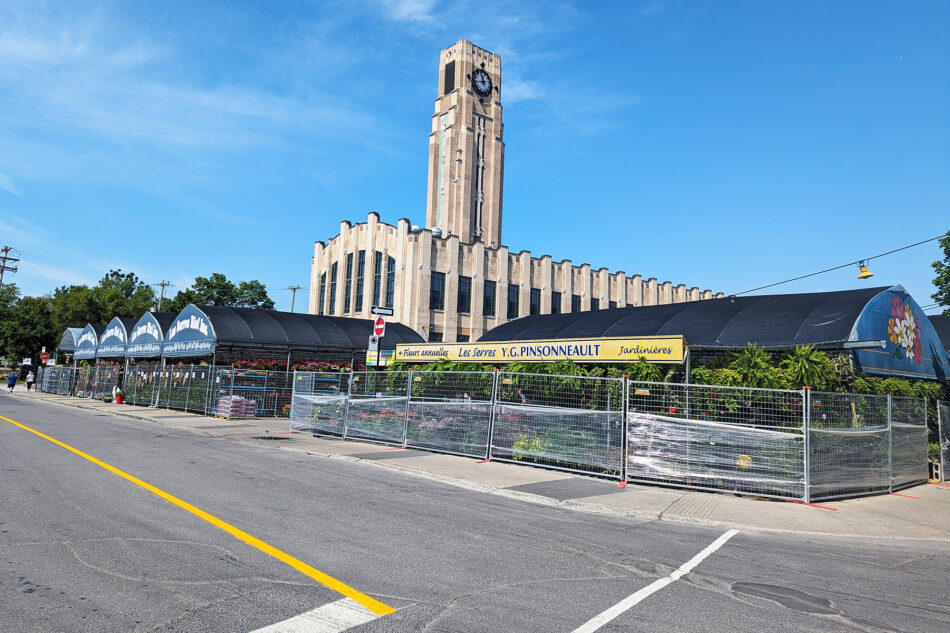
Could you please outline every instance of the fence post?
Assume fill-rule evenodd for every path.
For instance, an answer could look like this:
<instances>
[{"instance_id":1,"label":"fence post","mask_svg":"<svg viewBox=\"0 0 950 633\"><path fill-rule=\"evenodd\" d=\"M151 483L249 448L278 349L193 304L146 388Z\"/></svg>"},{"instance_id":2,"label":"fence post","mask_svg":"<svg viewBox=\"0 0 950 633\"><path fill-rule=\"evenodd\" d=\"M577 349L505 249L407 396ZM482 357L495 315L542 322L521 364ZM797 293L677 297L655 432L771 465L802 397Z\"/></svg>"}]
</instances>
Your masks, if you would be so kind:
<instances>
[{"instance_id":1,"label":"fence post","mask_svg":"<svg viewBox=\"0 0 950 633\"><path fill-rule=\"evenodd\" d=\"M887 419L888 441L888 491L893 493L893 447L892 414L892 398L890 392L887 395Z\"/></svg>"},{"instance_id":2,"label":"fence post","mask_svg":"<svg viewBox=\"0 0 950 633\"><path fill-rule=\"evenodd\" d=\"M262 400L261 413L261 417L265 417L264 411L267 399L267 386L269 371L265 370ZM275 415L276 413L276 394L275 396Z\"/></svg>"},{"instance_id":3,"label":"fence post","mask_svg":"<svg viewBox=\"0 0 950 633\"><path fill-rule=\"evenodd\" d=\"M354 377L354 372L351 364L351 368L347 385L347 392L344 409L344 417L343 421L344 425L343 433L341 439L345 440L347 435L348 427L348 413L350 405L350 401Z\"/></svg>"},{"instance_id":4,"label":"fence post","mask_svg":"<svg viewBox=\"0 0 950 633\"><path fill-rule=\"evenodd\" d=\"M810 388L806 386L801 391L803 410L802 429L803 427L803 454L804 476L804 492L803 499L805 503L810 503L811 472L810 459L810 424L811 392Z\"/></svg>"},{"instance_id":5,"label":"fence post","mask_svg":"<svg viewBox=\"0 0 950 633\"><path fill-rule=\"evenodd\" d=\"M628 377L625 373L622 377L623 382L622 391L623 402L622 405L622 415L621 430L622 434L621 441L621 469L620 473L621 477L620 487L625 487L627 479L626 473L628 457L627 453L628 449L628 420L629 382Z\"/></svg>"},{"instance_id":6,"label":"fence post","mask_svg":"<svg viewBox=\"0 0 950 633\"><path fill-rule=\"evenodd\" d=\"M186 398L184 406L184 411L189 411L190 396L190 392L192 387L194 374L194 365L192 364L189 369L187 376Z\"/></svg>"},{"instance_id":7,"label":"fence post","mask_svg":"<svg viewBox=\"0 0 950 633\"><path fill-rule=\"evenodd\" d=\"M493 376L491 396L491 407L489 425L489 430L485 456L485 460L490 461L492 456L491 451L493 440L494 429L496 417L497 398L498 390L498 382L500 370L496 369L493 372Z\"/></svg>"},{"instance_id":8,"label":"fence post","mask_svg":"<svg viewBox=\"0 0 950 633\"><path fill-rule=\"evenodd\" d=\"M407 448L410 403L413 380L413 371L411 368L408 373L405 414L404 429L404 433L402 446Z\"/></svg>"}]
</instances>

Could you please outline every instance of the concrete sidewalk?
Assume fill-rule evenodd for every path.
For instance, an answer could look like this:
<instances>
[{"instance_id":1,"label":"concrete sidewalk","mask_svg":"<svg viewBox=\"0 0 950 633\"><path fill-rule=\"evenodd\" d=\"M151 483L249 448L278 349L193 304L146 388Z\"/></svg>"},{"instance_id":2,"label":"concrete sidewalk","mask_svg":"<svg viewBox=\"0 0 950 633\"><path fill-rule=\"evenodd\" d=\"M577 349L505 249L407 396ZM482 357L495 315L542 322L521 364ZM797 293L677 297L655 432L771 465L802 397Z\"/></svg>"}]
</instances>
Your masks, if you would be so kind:
<instances>
[{"instance_id":1,"label":"concrete sidewalk","mask_svg":"<svg viewBox=\"0 0 950 633\"><path fill-rule=\"evenodd\" d=\"M253 419L227 420L160 409L154 409L33 392L18 391L14 396L127 417L149 423L182 429L212 437L267 445L320 457L353 460L422 477L471 490L580 511L658 520L704 524L749 530L789 532L802 534L920 539L950 541L950 486L928 484L901 491L899 495L884 495L824 503L814 506L718 493L697 492L629 484L621 490L616 482L500 462L480 463L474 459L354 441L320 438L289 433L289 419Z\"/></svg>"}]
</instances>

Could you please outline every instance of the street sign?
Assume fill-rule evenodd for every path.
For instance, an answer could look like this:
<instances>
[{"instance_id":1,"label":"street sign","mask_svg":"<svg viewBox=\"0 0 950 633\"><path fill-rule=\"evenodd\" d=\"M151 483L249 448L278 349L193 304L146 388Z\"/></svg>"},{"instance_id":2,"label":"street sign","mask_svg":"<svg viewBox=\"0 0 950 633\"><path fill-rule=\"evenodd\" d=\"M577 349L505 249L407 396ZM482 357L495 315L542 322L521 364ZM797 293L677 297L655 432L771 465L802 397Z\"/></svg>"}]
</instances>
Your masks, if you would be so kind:
<instances>
[{"instance_id":1,"label":"street sign","mask_svg":"<svg viewBox=\"0 0 950 633\"><path fill-rule=\"evenodd\" d=\"M374 329L373 331L375 335L380 337L384 336L385 332L386 321L383 316L377 316L374 323Z\"/></svg>"},{"instance_id":2,"label":"street sign","mask_svg":"<svg viewBox=\"0 0 950 633\"><path fill-rule=\"evenodd\" d=\"M47 364L50 356L50 354L44 351L43 351L40 356L42 364Z\"/></svg>"},{"instance_id":3,"label":"street sign","mask_svg":"<svg viewBox=\"0 0 950 633\"><path fill-rule=\"evenodd\" d=\"M371 312L376 315L390 316L394 316L394 309L380 306L373 306Z\"/></svg>"},{"instance_id":4,"label":"street sign","mask_svg":"<svg viewBox=\"0 0 950 633\"><path fill-rule=\"evenodd\" d=\"M32 365L32 358L24 358L21 364L24 365Z\"/></svg>"},{"instance_id":5,"label":"street sign","mask_svg":"<svg viewBox=\"0 0 950 633\"><path fill-rule=\"evenodd\" d=\"M375 335L370 335L368 341L368 350L374 352L378 351L379 343L379 337Z\"/></svg>"}]
</instances>

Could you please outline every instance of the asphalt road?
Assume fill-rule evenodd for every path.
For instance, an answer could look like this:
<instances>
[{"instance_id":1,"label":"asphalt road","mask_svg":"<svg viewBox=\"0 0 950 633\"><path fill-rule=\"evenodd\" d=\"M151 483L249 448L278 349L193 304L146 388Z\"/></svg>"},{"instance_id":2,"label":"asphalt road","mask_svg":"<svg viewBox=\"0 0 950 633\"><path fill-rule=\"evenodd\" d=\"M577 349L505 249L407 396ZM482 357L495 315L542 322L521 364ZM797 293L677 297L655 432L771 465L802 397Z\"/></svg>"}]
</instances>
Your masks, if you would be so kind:
<instances>
[{"instance_id":1,"label":"asphalt road","mask_svg":"<svg viewBox=\"0 0 950 633\"><path fill-rule=\"evenodd\" d=\"M134 420L1 395L0 414L91 455L246 532L363 593L397 609L353 630L365 631L570 631L678 568L724 534L725 529L587 514L478 493L370 465L280 450L280 442L215 439ZM159 631L250 632L341 599L341 595L201 518L98 465L5 420L0 420L0 628L12 632ZM950 632L950 545L942 541L868 540L740 531L688 574L648 596L598 631L901 631Z\"/></svg>"}]
</instances>

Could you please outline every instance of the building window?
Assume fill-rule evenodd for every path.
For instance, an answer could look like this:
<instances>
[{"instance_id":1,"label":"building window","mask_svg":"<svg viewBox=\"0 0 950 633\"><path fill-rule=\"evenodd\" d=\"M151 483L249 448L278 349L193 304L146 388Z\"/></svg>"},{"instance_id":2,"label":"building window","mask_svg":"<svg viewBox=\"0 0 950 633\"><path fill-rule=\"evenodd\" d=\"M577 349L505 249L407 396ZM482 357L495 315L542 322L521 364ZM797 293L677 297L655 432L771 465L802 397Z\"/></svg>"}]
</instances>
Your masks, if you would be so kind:
<instances>
[{"instance_id":1,"label":"building window","mask_svg":"<svg viewBox=\"0 0 950 633\"><path fill-rule=\"evenodd\" d=\"M453 60L447 63L444 68L444 90L443 95L450 93L455 89L455 61Z\"/></svg>"},{"instance_id":2,"label":"building window","mask_svg":"<svg viewBox=\"0 0 950 633\"><path fill-rule=\"evenodd\" d=\"M328 314L335 315L338 267L338 262L334 262L331 267L330 278L329 305L329 309Z\"/></svg>"},{"instance_id":3,"label":"building window","mask_svg":"<svg viewBox=\"0 0 950 633\"><path fill-rule=\"evenodd\" d=\"M532 288L530 291L530 304L529 309L531 315L535 315L540 314L540 301L541 293L540 289Z\"/></svg>"},{"instance_id":4,"label":"building window","mask_svg":"<svg viewBox=\"0 0 950 633\"><path fill-rule=\"evenodd\" d=\"M609 301L608 303L608 307L611 309L617 308L617 302L615 301Z\"/></svg>"},{"instance_id":5,"label":"building window","mask_svg":"<svg viewBox=\"0 0 950 633\"><path fill-rule=\"evenodd\" d=\"M581 312L581 299L580 295L572 294L571 299L571 312Z\"/></svg>"},{"instance_id":6,"label":"building window","mask_svg":"<svg viewBox=\"0 0 950 633\"><path fill-rule=\"evenodd\" d=\"M353 254L351 253L346 255L344 305L343 313L346 314L350 313L351 303L351 299L353 264Z\"/></svg>"},{"instance_id":7,"label":"building window","mask_svg":"<svg viewBox=\"0 0 950 633\"><path fill-rule=\"evenodd\" d=\"M440 272L431 272L429 310L444 310L445 290L445 274Z\"/></svg>"},{"instance_id":8,"label":"building window","mask_svg":"<svg viewBox=\"0 0 950 633\"><path fill-rule=\"evenodd\" d=\"M318 314L325 314L325 302L326 298L325 294L326 292L326 288L327 272L322 273L320 278L319 293L319 305Z\"/></svg>"},{"instance_id":9,"label":"building window","mask_svg":"<svg viewBox=\"0 0 950 633\"><path fill-rule=\"evenodd\" d=\"M441 332L433 331L429 334L429 342L442 342L443 337Z\"/></svg>"},{"instance_id":10,"label":"building window","mask_svg":"<svg viewBox=\"0 0 950 633\"><path fill-rule=\"evenodd\" d=\"M460 334L458 335L457 336L457 342L469 342L470 338L469 335L464 335Z\"/></svg>"},{"instance_id":11,"label":"building window","mask_svg":"<svg viewBox=\"0 0 950 633\"><path fill-rule=\"evenodd\" d=\"M595 298L591 298L591 309L592 311L599 310L599 299Z\"/></svg>"},{"instance_id":12,"label":"building window","mask_svg":"<svg viewBox=\"0 0 950 633\"><path fill-rule=\"evenodd\" d=\"M562 294L559 292L551 292L551 314L561 314L561 306Z\"/></svg>"},{"instance_id":13,"label":"building window","mask_svg":"<svg viewBox=\"0 0 950 633\"><path fill-rule=\"evenodd\" d=\"M374 268L373 291L373 306L380 306L382 275L382 262L383 254L378 251L374 253Z\"/></svg>"},{"instance_id":14,"label":"building window","mask_svg":"<svg viewBox=\"0 0 950 633\"><path fill-rule=\"evenodd\" d=\"M457 312L463 314L468 314L471 310L471 289L472 281L471 277L463 276L459 276L458 283L457 306Z\"/></svg>"},{"instance_id":15,"label":"building window","mask_svg":"<svg viewBox=\"0 0 950 633\"><path fill-rule=\"evenodd\" d=\"M513 319L519 317L519 288L515 285L508 285L507 319Z\"/></svg>"},{"instance_id":16,"label":"building window","mask_svg":"<svg viewBox=\"0 0 950 633\"><path fill-rule=\"evenodd\" d=\"M365 268L365 250L361 250L358 252L357 263L356 286L355 311L358 313L363 311L363 297Z\"/></svg>"},{"instance_id":17,"label":"building window","mask_svg":"<svg viewBox=\"0 0 950 633\"><path fill-rule=\"evenodd\" d=\"M396 263L394 257L387 257L387 279L386 284L385 307L389 308L393 308L394 304L395 273L396 269Z\"/></svg>"},{"instance_id":18,"label":"building window","mask_svg":"<svg viewBox=\"0 0 950 633\"><path fill-rule=\"evenodd\" d=\"M496 313L496 282L487 280L484 282L483 301L483 316L494 317Z\"/></svg>"}]
</instances>

